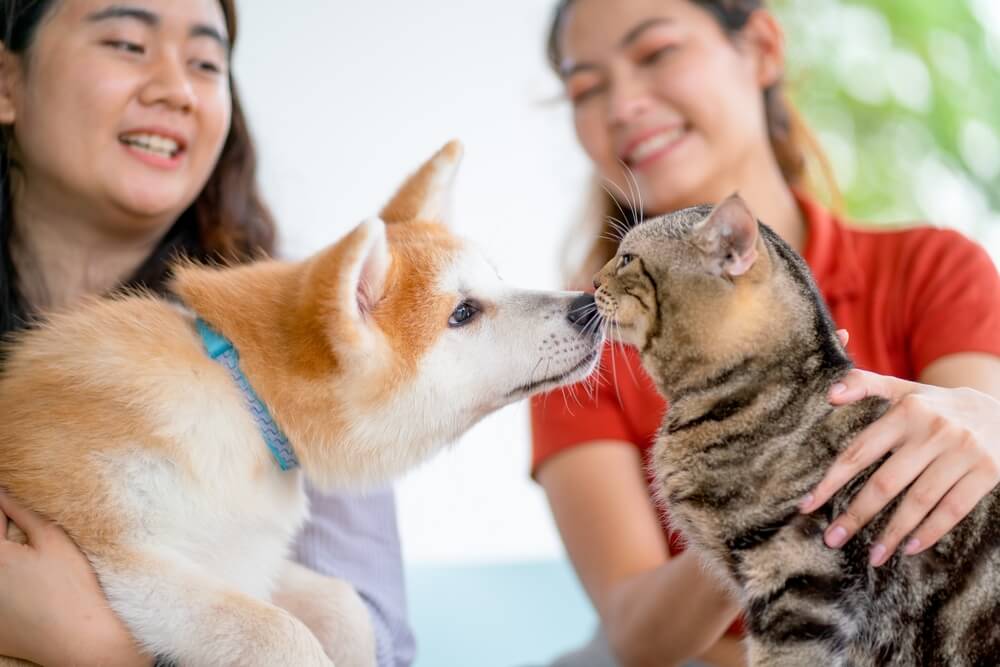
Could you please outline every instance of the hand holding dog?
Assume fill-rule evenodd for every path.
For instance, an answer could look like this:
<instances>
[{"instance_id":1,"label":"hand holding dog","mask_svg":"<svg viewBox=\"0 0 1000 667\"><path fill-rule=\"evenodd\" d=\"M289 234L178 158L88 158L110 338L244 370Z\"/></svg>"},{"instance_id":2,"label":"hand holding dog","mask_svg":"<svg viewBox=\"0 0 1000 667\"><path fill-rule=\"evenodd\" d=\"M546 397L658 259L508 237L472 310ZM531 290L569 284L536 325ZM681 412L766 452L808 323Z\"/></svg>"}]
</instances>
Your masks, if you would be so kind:
<instances>
[{"instance_id":1,"label":"hand holding dog","mask_svg":"<svg viewBox=\"0 0 1000 667\"><path fill-rule=\"evenodd\" d=\"M1000 481L1000 401L982 392L966 388L942 388L856 370L831 390L830 401L839 406L876 394L893 402L889 412L859 435L803 503L802 511L810 512L826 503L845 483L888 452L894 452L856 496L845 513L835 519L826 532L826 543L833 548L844 544L892 500L910 487L882 537L871 548L871 563L877 566L887 561L905 538L904 553L913 555L927 549L958 524Z\"/></svg>"},{"instance_id":2,"label":"hand holding dog","mask_svg":"<svg viewBox=\"0 0 1000 667\"><path fill-rule=\"evenodd\" d=\"M0 617L10 620L0 625L0 655L15 656L41 664L112 665L131 666L152 664L152 658L141 653L125 627L110 609L88 561L62 529L24 508L0 492ZM27 545L7 538L8 521L12 521L27 537ZM31 650L46 646L45 654L33 654Z\"/></svg>"}]
</instances>

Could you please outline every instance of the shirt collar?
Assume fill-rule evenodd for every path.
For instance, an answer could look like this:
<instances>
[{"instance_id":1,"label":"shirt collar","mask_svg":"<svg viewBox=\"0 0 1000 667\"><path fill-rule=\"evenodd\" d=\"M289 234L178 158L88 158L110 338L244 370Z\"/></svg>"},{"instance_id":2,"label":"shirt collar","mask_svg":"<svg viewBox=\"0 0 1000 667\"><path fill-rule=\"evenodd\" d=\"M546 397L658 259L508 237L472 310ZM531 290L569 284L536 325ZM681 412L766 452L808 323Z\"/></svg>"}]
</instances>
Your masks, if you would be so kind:
<instances>
[{"instance_id":1,"label":"shirt collar","mask_svg":"<svg viewBox=\"0 0 1000 667\"><path fill-rule=\"evenodd\" d=\"M807 227L807 236L803 256L809 266L822 293L828 301L853 298L861 294L864 288L864 276L850 230L833 214L814 199L798 190L793 192Z\"/></svg>"}]
</instances>

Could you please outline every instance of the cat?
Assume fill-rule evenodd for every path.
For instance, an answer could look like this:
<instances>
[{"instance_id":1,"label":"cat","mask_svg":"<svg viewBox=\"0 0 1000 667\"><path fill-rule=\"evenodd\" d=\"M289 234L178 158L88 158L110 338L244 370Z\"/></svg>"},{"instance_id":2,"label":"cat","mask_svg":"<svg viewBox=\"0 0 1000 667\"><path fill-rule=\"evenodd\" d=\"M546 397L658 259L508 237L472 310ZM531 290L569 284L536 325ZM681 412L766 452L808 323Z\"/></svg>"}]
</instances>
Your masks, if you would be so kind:
<instances>
[{"instance_id":1,"label":"cat","mask_svg":"<svg viewBox=\"0 0 1000 667\"><path fill-rule=\"evenodd\" d=\"M748 634L748 660L753 667L857 667L929 665L970 666L1000 665L1000 527L997 492L982 500L973 512L932 548L916 556L895 555L880 569L869 565L869 546L886 526L899 500L890 504L840 551L824 545L822 535L882 461L874 463L812 515L800 514L799 503L856 435L888 410L888 401L876 396L836 408L827 401L828 389L853 367L805 263L774 231L758 221L739 195L718 205L693 207L643 222L626 233L615 258L595 276L595 308L618 339L639 349L644 367L670 405L657 437L652 459L657 494L668 510L672 522L715 573L731 584L743 604Z\"/></svg>"}]
</instances>

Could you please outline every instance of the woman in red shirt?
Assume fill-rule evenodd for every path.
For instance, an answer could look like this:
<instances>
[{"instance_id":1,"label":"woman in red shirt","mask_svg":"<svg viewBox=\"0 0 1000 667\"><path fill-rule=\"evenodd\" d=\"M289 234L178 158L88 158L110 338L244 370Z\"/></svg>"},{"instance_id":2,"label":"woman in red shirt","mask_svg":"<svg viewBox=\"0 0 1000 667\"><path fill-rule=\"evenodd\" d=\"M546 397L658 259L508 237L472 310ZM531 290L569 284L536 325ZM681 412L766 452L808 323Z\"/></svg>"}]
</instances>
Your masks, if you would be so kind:
<instances>
[{"instance_id":1,"label":"woman in red shirt","mask_svg":"<svg viewBox=\"0 0 1000 667\"><path fill-rule=\"evenodd\" d=\"M881 566L898 547L912 554L928 548L1000 481L1000 277L985 251L958 233L925 227L869 232L846 225L805 193L807 136L782 94L783 38L779 25L759 0L565 0L559 5L550 40L550 60L566 86L579 141L617 201L604 194L589 254L576 277L580 285L614 253L615 226L639 217L630 203L641 202L645 216L719 200L738 190L756 213L807 259L837 324L852 333L850 350L860 370L830 392L832 402L846 402L874 392L896 401L892 411L861 435L802 506L805 512L820 506L843 483L890 449L896 451L825 534L831 549L842 545L895 495L907 494L886 533L871 548L872 564ZM645 459L666 407L630 350L608 348L603 365L604 380L597 392L541 397L532 402L535 476L544 488L573 564L601 619L611 654L624 665L673 665L693 659L725 667L743 664L736 603L684 548L651 498Z\"/></svg>"}]
</instances>

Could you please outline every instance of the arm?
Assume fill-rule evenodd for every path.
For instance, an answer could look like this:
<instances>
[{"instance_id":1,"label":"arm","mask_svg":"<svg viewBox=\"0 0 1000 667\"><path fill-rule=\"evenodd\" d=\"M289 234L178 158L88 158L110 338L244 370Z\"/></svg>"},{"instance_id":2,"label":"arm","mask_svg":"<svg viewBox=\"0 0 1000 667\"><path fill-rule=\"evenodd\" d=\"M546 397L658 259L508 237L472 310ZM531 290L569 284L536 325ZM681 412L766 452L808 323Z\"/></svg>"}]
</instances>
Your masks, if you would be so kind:
<instances>
[{"instance_id":1,"label":"arm","mask_svg":"<svg viewBox=\"0 0 1000 667\"><path fill-rule=\"evenodd\" d=\"M924 552L967 515L983 497L993 490L1000 478L1000 356L968 353L945 356L927 366L917 383L855 370L831 395L832 402L842 404L873 394L887 397L895 404L885 416L861 433L835 463L803 508L808 512L824 504L846 481L891 450L895 451L856 496L845 514L833 522L827 532L827 544L836 547L842 545L894 498L909 488L885 532L872 548L872 562L877 565L884 563L905 540L905 554Z\"/></svg>"},{"instance_id":2,"label":"arm","mask_svg":"<svg viewBox=\"0 0 1000 667\"><path fill-rule=\"evenodd\" d=\"M669 556L655 506L650 500L638 452L632 447L612 442L596 442L575 447L549 459L536 474L545 490L557 524L573 564L602 621L611 646L624 666L673 665L704 654L709 649L735 657L708 658L721 664L741 664L742 651L730 640L719 641L738 613L738 607L693 554L685 553L674 559Z\"/></svg>"},{"instance_id":3,"label":"arm","mask_svg":"<svg viewBox=\"0 0 1000 667\"><path fill-rule=\"evenodd\" d=\"M95 665L132 667L152 665L152 657L140 651L125 627L110 609L88 561L62 529L21 507L0 493L0 632L0 655L16 657L43 665ZM27 535L28 544L7 540L7 516Z\"/></svg>"},{"instance_id":4,"label":"arm","mask_svg":"<svg viewBox=\"0 0 1000 667\"><path fill-rule=\"evenodd\" d=\"M317 572L346 580L353 585L369 609L375 634L378 667L401 667L411 664L415 651L415 643L406 619L406 605L401 554L396 519L394 495L390 489L365 495L323 494L310 489L312 516L296 546L296 560Z\"/></svg>"}]
</instances>

